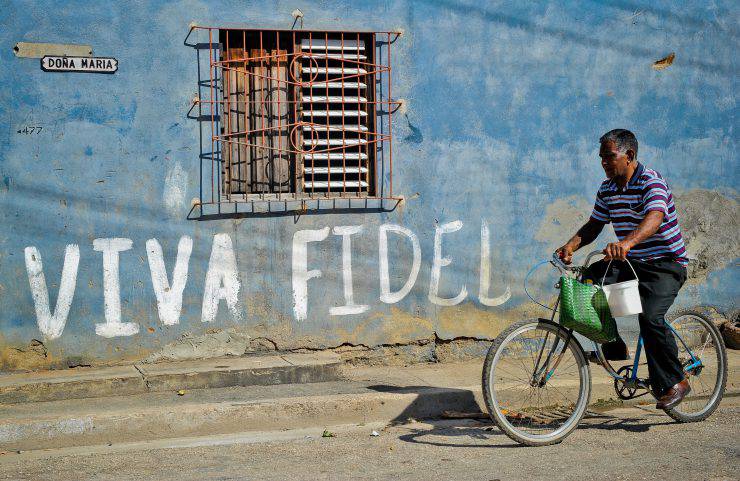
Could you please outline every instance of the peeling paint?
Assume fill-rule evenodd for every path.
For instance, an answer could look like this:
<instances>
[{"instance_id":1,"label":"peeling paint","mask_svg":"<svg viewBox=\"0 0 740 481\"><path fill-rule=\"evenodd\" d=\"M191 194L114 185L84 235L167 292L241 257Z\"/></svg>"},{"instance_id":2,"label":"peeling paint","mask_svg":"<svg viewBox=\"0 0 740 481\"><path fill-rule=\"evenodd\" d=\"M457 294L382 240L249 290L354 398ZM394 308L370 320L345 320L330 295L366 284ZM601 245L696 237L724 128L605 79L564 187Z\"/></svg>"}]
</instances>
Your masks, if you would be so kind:
<instances>
[{"instance_id":1,"label":"peeling paint","mask_svg":"<svg viewBox=\"0 0 740 481\"><path fill-rule=\"evenodd\" d=\"M667 68L672 65L675 58L675 53L670 53L669 55L661 59L654 62L652 66L653 70L662 70Z\"/></svg>"},{"instance_id":2,"label":"peeling paint","mask_svg":"<svg viewBox=\"0 0 740 481\"><path fill-rule=\"evenodd\" d=\"M695 284L702 283L710 272L721 269L740 256L740 219L737 215L738 209L737 193L726 194L705 189L695 189L688 191L677 191L675 195L679 221L686 245L689 259L689 282ZM572 196L554 201L549 205L535 235L535 239L546 243L549 249L554 249L561 245L588 220L593 206L584 197ZM594 248L617 239L610 224L601 235L600 239L593 243Z\"/></svg>"},{"instance_id":3,"label":"peeling paint","mask_svg":"<svg viewBox=\"0 0 740 481\"><path fill-rule=\"evenodd\" d=\"M406 118L408 129L409 127L410 132L405 138L406 141L413 143L418 144L422 143L424 139L421 130L410 122L409 115L405 115L405 120Z\"/></svg>"},{"instance_id":4,"label":"peeling paint","mask_svg":"<svg viewBox=\"0 0 740 481\"><path fill-rule=\"evenodd\" d=\"M181 218L185 216L186 200L188 180L188 174L183 168L180 162L176 160L168 170L164 182L164 187L162 196L165 207L170 216L177 218ZM149 160L153 160L157 157L155 156Z\"/></svg>"},{"instance_id":5,"label":"peeling paint","mask_svg":"<svg viewBox=\"0 0 740 481\"><path fill-rule=\"evenodd\" d=\"M50 356L46 347L42 342L34 339L26 347L3 347L0 351L0 368L4 370L32 370L48 368L50 364L53 360Z\"/></svg>"},{"instance_id":6,"label":"peeling paint","mask_svg":"<svg viewBox=\"0 0 740 481\"><path fill-rule=\"evenodd\" d=\"M213 328L201 335L194 335L188 332L182 335L176 340L164 346L157 352L146 357L144 362L156 362L166 360L184 360L231 356L241 356L246 353L251 337L237 328L222 330Z\"/></svg>"},{"instance_id":7,"label":"peeling paint","mask_svg":"<svg viewBox=\"0 0 740 481\"><path fill-rule=\"evenodd\" d=\"M725 195L719 192L701 189L676 193L676 206L690 261L688 270L689 282L695 284L703 282L709 273L721 269L740 257L740 220L736 193Z\"/></svg>"},{"instance_id":8,"label":"peeling paint","mask_svg":"<svg viewBox=\"0 0 740 481\"><path fill-rule=\"evenodd\" d=\"M558 199L547 205L544 215L534 235L535 240L545 243L548 250L552 252L563 244L582 226L588 221L593 207L593 200L588 200L581 196L571 196L564 198ZM599 238L593 245L597 246L609 242L616 241L616 236L610 224L604 230Z\"/></svg>"}]
</instances>

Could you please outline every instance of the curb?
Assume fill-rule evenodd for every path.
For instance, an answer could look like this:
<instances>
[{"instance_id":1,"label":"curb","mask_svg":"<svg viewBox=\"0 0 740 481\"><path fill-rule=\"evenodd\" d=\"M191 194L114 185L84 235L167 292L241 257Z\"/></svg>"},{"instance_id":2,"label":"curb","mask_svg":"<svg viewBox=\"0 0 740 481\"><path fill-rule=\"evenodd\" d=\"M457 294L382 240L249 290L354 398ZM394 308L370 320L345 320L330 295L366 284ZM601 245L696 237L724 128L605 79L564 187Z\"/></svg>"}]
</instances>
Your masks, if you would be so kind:
<instances>
[{"instance_id":1,"label":"curb","mask_svg":"<svg viewBox=\"0 0 740 481\"><path fill-rule=\"evenodd\" d=\"M0 377L0 404L13 404L99 397L123 396L155 392L239 386L261 386L283 384L326 382L340 379L341 361L339 356L333 353L311 353L215 359L198 361L140 364L102 368L80 368L67 370L14 374Z\"/></svg>"}]
</instances>

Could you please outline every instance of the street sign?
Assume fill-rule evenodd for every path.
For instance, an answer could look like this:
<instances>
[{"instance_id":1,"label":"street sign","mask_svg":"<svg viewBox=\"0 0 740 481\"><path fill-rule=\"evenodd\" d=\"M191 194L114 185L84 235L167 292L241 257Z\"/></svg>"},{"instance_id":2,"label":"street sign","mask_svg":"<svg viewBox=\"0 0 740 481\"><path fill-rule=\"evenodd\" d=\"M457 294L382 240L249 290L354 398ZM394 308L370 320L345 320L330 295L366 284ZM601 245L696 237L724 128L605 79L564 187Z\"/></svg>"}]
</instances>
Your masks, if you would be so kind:
<instances>
[{"instance_id":1,"label":"street sign","mask_svg":"<svg viewBox=\"0 0 740 481\"><path fill-rule=\"evenodd\" d=\"M117 59L109 57L85 57L63 56L44 56L41 60L41 69L48 72L75 72L102 73L111 74L117 71L118 65Z\"/></svg>"}]
</instances>

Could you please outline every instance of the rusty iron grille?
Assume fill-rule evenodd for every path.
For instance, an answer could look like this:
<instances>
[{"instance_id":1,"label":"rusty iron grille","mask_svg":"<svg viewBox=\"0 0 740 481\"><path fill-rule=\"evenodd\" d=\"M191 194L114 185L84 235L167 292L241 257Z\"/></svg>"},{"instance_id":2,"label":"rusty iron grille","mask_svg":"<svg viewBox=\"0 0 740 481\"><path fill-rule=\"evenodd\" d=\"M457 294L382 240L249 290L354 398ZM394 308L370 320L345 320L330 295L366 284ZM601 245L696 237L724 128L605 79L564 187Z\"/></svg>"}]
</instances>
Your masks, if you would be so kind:
<instances>
[{"instance_id":1,"label":"rusty iron grille","mask_svg":"<svg viewBox=\"0 0 740 481\"><path fill-rule=\"evenodd\" d=\"M271 202L301 201L304 209L307 200L347 198L399 200L393 193L392 117L400 102L392 100L391 69L391 46L399 34L391 32L350 32L293 30L275 31L208 27L192 27L206 33L208 57L208 76L200 75L198 103L201 120L210 126L210 155L201 155L210 165L202 165L200 204Z\"/></svg>"}]
</instances>

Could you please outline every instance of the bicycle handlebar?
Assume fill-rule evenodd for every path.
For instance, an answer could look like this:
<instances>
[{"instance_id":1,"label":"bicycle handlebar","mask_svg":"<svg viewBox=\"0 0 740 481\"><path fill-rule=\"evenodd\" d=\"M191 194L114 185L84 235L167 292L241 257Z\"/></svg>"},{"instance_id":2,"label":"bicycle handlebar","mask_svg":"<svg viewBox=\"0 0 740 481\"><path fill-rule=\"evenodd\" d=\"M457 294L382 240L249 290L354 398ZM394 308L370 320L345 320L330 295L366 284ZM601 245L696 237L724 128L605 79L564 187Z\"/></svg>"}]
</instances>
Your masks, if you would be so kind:
<instances>
[{"instance_id":1,"label":"bicycle handlebar","mask_svg":"<svg viewBox=\"0 0 740 481\"><path fill-rule=\"evenodd\" d=\"M566 265L558 256L557 252L553 253L551 262L562 274L566 271L570 271L575 272L583 267L587 267L590 263L591 258L596 255L603 255L603 250L597 250L590 252L587 256L583 266L576 266Z\"/></svg>"},{"instance_id":2,"label":"bicycle handlebar","mask_svg":"<svg viewBox=\"0 0 740 481\"><path fill-rule=\"evenodd\" d=\"M559 269L564 270L568 270L573 268L569 266L564 263L560 258L557 252L552 253L552 259L551 263L552 263Z\"/></svg>"},{"instance_id":3,"label":"bicycle handlebar","mask_svg":"<svg viewBox=\"0 0 740 481\"><path fill-rule=\"evenodd\" d=\"M550 310L555 310L555 309L539 302L528 292L527 285L528 278L541 266L548 263L557 268L560 274L563 275L568 271L579 273L583 267L579 266L571 266L567 265L558 257L557 253L553 253L551 261L546 259L539 262L529 270L529 272L525 275L523 283L524 285L524 291L531 301L540 306ZM598 254L602 254L602 251L598 250L590 253L587 257L585 266L587 267L591 257Z\"/></svg>"},{"instance_id":4,"label":"bicycle handlebar","mask_svg":"<svg viewBox=\"0 0 740 481\"><path fill-rule=\"evenodd\" d=\"M583 265L584 267L588 267L590 265L590 261L593 256L598 255L604 255L602 250L595 250L597 251L593 251L587 255L586 260L585 260Z\"/></svg>"}]
</instances>

